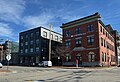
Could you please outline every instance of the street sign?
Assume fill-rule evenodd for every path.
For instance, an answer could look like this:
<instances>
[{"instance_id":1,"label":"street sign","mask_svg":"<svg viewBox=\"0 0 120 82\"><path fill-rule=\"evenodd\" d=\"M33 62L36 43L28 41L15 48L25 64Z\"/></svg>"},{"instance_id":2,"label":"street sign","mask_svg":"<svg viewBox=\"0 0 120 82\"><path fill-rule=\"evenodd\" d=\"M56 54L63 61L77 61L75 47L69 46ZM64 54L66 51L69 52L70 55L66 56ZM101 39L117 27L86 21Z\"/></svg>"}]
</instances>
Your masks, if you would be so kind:
<instances>
[{"instance_id":1,"label":"street sign","mask_svg":"<svg viewBox=\"0 0 120 82\"><path fill-rule=\"evenodd\" d=\"M11 58L11 55L7 55L6 58L9 62Z\"/></svg>"}]
</instances>

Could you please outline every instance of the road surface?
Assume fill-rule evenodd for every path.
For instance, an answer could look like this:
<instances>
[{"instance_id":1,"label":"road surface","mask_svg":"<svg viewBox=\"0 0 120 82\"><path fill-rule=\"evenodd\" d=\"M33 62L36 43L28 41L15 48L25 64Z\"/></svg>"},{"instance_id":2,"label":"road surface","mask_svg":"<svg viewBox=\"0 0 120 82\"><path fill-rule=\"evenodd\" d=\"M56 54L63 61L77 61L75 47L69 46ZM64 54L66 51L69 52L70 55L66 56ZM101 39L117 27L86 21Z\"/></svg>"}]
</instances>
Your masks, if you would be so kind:
<instances>
[{"instance_id":1,"label":"road surface","mask_svg":"<svg viewBox=\"0 0 120 82\"><path fill-rule=\"evenodd\" d=\"M10 66L9 69L11 72L8 73L4 72L0 72L0 82L120 82L120 69L119 67L107 68L95 68L91 69L87 68L74 69L68 68L70 69L64 68L49 68L33 67L26 67L14 66ZM6 70L6 67L2 67L4 68L0 69L1 70Z\"/></svg>"}]
</instances>

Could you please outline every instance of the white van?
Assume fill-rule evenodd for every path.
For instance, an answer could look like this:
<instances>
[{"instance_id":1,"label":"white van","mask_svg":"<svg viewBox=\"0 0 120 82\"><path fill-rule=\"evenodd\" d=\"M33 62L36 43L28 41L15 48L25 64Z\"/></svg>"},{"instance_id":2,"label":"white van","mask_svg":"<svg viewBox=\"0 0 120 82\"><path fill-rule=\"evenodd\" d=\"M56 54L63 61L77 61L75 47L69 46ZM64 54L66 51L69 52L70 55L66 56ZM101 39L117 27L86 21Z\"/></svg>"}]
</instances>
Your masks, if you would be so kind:
<instances>
[{"instance_id":1,"label":"white van","mask_svg":"<svg viewBox=\"0 0 120 82\"><path fill-rule=\"evenodd\" d=\"M50 61L42 61L42 63L39 63L39 66L46 66L51 67L52 66L52 62Z\"/></svg>"},{"instance_id":2,"label":"white van","mask_svg":"<svg viewBox=\"0 0 120 82\"><path fill-rule=\"evenodd\" d=\"M1 69L3 65L1 64L3 63L0 63L0 67Z\"/></svg>"}]
</instances>

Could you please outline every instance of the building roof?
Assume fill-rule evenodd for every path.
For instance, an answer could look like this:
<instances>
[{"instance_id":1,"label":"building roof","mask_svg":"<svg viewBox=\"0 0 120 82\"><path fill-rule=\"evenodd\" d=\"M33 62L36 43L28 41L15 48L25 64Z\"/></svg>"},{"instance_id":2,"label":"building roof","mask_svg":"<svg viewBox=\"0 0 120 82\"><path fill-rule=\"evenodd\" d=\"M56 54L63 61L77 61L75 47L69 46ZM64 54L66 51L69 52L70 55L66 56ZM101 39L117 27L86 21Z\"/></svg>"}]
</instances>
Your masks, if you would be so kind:
<instances>
[{"instance_id":1,"label":"building roof","mask_svg":"<svg viewBox=\"0 0 120 82\"><path fill-rule=\"evenodd\" d=\"M64 27L72 25L78 23L82 22L96 18L101 18L100 14L97 12L92 15L87 16L73 21L63 24L62 24L61 28L65 28Z\"/></svg>"},{"instance_id":2,"label":"building roof","mask_svg":"<svg viewBox=\"0 0 120 82\"><path fill-rule=\"evenodd\" d=\"M20 31L20 35L22 33L28 32L33 30L42 28L47 30L50 31L49 29L48 29L44 27L40 26L41 27L38 27L31 29L21 32ZM59 33L54 31L51 31L51 32L61 35L63 35Z\"/></svg>"},{"instance_id":3,"label":"building roof","mask_svg":"<svg viewBox=\"0 0 120 82\"><path fill-rule=\"evenodd\" d=\"M106 28L110 31L113 31L113 29L111 25L109 24L107 26L106 24Z\"/></svg>"},{"instance_id":4,"label":"building roof","mask_svg":"<svg viewBox=\"0 0 120 82\"><path fill-rule=\"evenodd\" d=\"M109 33L113 38L112 31L113 33L113 29L111 25L110 24L106 25L100 20L99 19L99 22Z\"/></svg>"}]
</instances>

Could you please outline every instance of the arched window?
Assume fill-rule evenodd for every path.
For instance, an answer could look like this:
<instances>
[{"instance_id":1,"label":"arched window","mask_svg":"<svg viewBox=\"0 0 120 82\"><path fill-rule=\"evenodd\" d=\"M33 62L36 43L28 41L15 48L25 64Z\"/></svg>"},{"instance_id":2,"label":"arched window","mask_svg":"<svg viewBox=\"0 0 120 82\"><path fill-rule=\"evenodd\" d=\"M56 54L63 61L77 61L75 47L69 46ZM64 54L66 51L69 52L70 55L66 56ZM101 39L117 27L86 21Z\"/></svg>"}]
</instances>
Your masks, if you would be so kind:
<instances>
[{"instance_id":1,"label":"arched window","mask_svg":"<svg viewBox=\"0 0 120 82\"><path fill-rule=\"evenodd\" d=\"M67 62L71 61L71 55L70 54L66 54L66 60Z\"/></svg>"},{"instance_id":2,"label":"arched window","mask_svg":"<svg viewBox=\"0 0 120 82\"><path fill-rule=\"evenodd\" d=\"M93 52L89 52L88 54L88 58L89 62L94 62L95 60L95 53Z\"/></svg>"},{"instance_id":3,"label":"arched window","mask_svg":"<svg viewBox=\"0 0 120 82\"><path fill-rule=\"evenodd\" d=\"M102 51L102 62L106 62L106 53L103 53Z\"/></svg>"}]
</instances>

